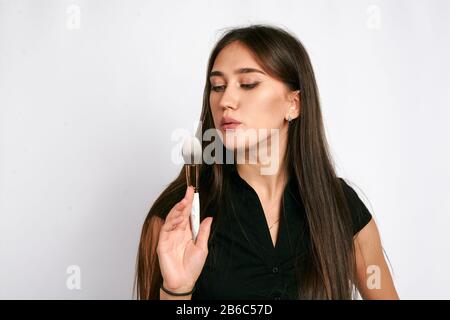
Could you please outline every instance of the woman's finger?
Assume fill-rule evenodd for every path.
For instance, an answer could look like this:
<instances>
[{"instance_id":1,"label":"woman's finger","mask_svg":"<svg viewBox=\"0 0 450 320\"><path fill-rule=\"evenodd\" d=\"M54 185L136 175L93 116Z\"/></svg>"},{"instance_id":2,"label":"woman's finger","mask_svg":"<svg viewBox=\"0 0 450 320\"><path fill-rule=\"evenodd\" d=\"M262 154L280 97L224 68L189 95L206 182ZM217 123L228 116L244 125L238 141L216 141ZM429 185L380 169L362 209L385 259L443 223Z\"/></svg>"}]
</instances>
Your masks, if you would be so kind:
<instances>
[{"instance_id":1,"label":"woman's finger","mask_svg":"<svg viewBox=\"0 0 450 320\"><path fill-rule=\"evenodd\" d=\"M165 223L171 224L173 220L179 217L183 214L183 211L179 212L174 213L176 214L171 215L166 218Z\"/></svg>"},{"instance_id":2,"label":"woman's finger","mask_svg":"<svg viewBox=\"0 0 450 320\"><path fill-rule=\"evenodd\" d=\"M196 241L196 245L206 251L208 250L208 241L211 229L211 227L213 219L212 217L208 217L204 219L200 225L199 232Z\"/></svg>"},{"instance_id":3,"label":"woman's finger","mask_svg":"<svg viewBox=\"0 0 450 320\"><path fill-rule=\"evenodd\" d=\"M188 202L187 201L187 200L183 198L183 199L174 206L167 215L165 219L165 223L169 222L175 217L180 215L183 211Z\"/></svg>"},{"instance_id":4,"label":"woman's finger","mask_svg":"<svg viewBox=\"0 0 450 320\"><path fill-rule=\"evenodd\" d=\"M188 209L189 205L191 208L193 199L194 187L188 186L186 190L185 197L179 202L175 205L166 217L164 224L161 229L161 231L168 232L175 230L180 222L183 222L183 217L192 209Z\"/></svg>"},{"instance_id":5,"label":"woman's finger","mask_svg":"<svg viewBox=\"0 0 450 320\"><path fill-rule=\"evenodd\" d=\"M188 203L192 203L193 201L195 190L193 186L188 186L186 192L185 197L184 197L187 201Z\"/></svg>"},{"instance_id":6,"label":"woman's finger","mask_svg":"<svg viewBox=\"0 0 450 320\"><path fill-rule=\"evenodd\" d=\"M188 204L185 207L182 214L184 217L183 221L180 225L180 229L184 231L186 230L186 228L190 221L190 217L192 209L193 200L194 196L194 191L195 191L194 187L190 186L188 186L186 193L185 199L186 199Z\"/></svg>"},{"instance_id":7,"label":"woman's finger","mask_svg":"<svg viewBox=\"0 0 450 320\"><path fill-rule=\"evenodd\" d=\"M192 210L192 204L187 204L189 205L186 205L184 210L183 211L177 218L177 222L175 228L174 226L174 230L177 229L181 229L179 230L185 231L188 224L190 220L189 218Z\"/></svg>"},{"instance_id":8,"label":"woman's finger","mask_svg":"<svg viewBox=\"0 0 450 320\"><path fill-rule=\"evenodd\" d=\"M163 231L169 231L173 230L175 225L179 224L183 219L183 212L182 212L167 218L166 219L161 229Z\"/></svg>"},{"instance_id":9,"label":"woman's finger","mask_svg":"<svg viewBox=\"0 0 450 320\"><path fill-rule=\"evenodd\" d=\"M186 206L185 210L183 210L182 217L183 215L183 220L180 224L180 229L184 231L185 231L190 221L190 217L192 209L192 204L190 204Z\"/></svg>"}]
</instances>

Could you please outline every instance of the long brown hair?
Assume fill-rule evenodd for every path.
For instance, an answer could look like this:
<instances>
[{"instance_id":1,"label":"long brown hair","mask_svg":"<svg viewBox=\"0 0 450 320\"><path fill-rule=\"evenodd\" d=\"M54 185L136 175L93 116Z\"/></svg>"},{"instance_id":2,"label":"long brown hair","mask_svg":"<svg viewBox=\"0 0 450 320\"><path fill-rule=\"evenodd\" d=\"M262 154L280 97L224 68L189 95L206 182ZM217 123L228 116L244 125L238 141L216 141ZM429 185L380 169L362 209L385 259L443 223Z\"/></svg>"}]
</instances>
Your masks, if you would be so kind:
<instances>
[{"instance_id":1,"label":"long brown hair","mask_svg":"<svg viewBox=\"0 0 450 320\"><path fill-rule=\"evenodd\" d=\"M355 297L355 258L351 216L342 185L337 178L325 135L317 85L309 56L300 41L293 35L287 31L274 26L257 24L227 30L218 41L212 51L208 62L201 115L202 133L214 127L209 101L211 88L209 80L209 75L218 54L225 46L237 40L251 51L264 71L283 82L290 90L299 90L301 99L301 115L289 124L287 150L283 162L289 174L296 182L306 213L309 244L306 259L301 274L296 281L300 282L298 295L298 299L350 299ZM162 280L156 250L158 238L158 231L162 220L153 217L164 218L175 204L183 198L186 188L184 165L177 178L167 186L152 205L143 225L138 252L135 285L136 292L139 299L159 299L159 286ZM226 200L227 192L223 192L226 178L225 165L215 163L210 165L202 164L200 168L200 184L201 220L206 216L206 211L217 210L216 214L220 215L220 204ZM203 140L203 148L208 144ZM295 268L299 272L300 265ZM214 236L212 229L210 237Z\"/></svg>"}]
</instances>

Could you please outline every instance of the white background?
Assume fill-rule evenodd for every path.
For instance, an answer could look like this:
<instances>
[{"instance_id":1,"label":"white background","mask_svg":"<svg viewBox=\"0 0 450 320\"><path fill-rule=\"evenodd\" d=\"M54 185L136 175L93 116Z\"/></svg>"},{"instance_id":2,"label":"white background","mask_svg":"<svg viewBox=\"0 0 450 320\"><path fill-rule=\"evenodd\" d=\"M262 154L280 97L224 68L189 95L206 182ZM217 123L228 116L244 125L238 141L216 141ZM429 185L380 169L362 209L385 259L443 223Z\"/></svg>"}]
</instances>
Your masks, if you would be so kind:
<instances>
[{"instance_id":1,"label":"white background","mask_svg":"<svg viewBox=\"0 0 450 320\"><path fill-rule=\"evenodd\" d=\"M154 199L179 171L182 165L171 162L171 152L178 141L171 141L171 133L180 128L193 131L200 114L207 59L223 28L254 23L269 23L284 27L300 38L310 55L318 80L325 126L339 174L352 182L378 223L384 246L394 270L394 278L400 297L404 299L450 298L449 169L450 27L450 1L235 1L0 1L0 298L79 299L131 299L136 255L142 223ZM80 266L81 290L69 290L67 268L72 265Z\"/></svg>"}]
</instances>

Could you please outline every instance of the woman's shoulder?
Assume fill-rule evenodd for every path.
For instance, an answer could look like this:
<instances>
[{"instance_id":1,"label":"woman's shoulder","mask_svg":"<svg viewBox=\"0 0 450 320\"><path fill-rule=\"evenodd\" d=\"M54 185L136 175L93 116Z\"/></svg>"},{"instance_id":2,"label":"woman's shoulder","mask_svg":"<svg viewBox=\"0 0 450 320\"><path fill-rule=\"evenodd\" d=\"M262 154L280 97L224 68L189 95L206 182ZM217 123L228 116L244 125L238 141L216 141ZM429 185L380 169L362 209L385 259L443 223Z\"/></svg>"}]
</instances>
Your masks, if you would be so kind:
<instances>
[{"instance_id":1,"label":"woman's shoulder","mask_svg":"<svg viewBox=\"0 0 450 320\"><path fill-rule=\"evenodd\" d=\"M360 231L369 223L372 218L372 215L365 204L361 199L359 195L351 185L352 184L341 177L338 177L343 189L351 214L353 225L353 234L355 235Z\"/></svg>"}]
</instances>

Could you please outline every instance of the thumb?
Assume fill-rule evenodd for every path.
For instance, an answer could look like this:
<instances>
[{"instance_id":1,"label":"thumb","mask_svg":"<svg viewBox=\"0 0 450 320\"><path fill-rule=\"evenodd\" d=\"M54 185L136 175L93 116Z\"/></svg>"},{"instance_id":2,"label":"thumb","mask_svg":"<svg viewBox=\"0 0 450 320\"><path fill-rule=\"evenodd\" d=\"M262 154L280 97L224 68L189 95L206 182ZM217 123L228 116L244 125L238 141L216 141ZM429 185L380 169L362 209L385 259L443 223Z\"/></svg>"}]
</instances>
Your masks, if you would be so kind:
<instances>
[{"instance_id":1,"label":"thumb","mask_svg":"<svg viewBox=\"0 0 450 320\"><path fill-rule=\"evenodd\" d=\"M206 217L201 223L199 228L199 232L197 236L196 242L196 246L200 247L206 251L208 250L208 241L210 233L213 218L211 217Z\"/></svg>"}]
</instances>

